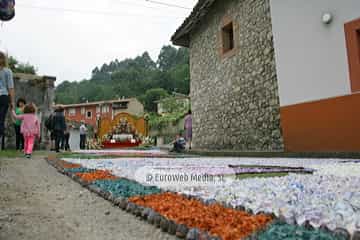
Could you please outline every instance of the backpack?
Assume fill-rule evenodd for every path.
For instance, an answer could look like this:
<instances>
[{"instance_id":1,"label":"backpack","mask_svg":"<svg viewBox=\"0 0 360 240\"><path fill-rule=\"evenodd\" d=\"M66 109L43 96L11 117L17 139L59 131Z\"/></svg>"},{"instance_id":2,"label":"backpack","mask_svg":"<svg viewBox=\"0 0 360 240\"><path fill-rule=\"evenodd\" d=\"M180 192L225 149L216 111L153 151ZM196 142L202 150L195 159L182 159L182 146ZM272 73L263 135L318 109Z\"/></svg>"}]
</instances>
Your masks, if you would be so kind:
<instances>
[{"instance_id":1,"label":"backpack","mask_svg":"<svg viewBox=\"0 0 360 240\"><path fill-rule=\"evenodd\" d=\"M50 131L54 130L54 117L52 114L46 119L45 123L45 127L49 130L47 131Z\"/></svg>"},{"instance_id":2,"label":"backpack","mask_svg":"<svg viewBox=\"0 0 360 240\"><path fill-rule=\"evenodd\" d=\"M0 20L3 21L8 21L12 19L15 15L15 0L0 0Z\"/></svg>"}]
</instances>

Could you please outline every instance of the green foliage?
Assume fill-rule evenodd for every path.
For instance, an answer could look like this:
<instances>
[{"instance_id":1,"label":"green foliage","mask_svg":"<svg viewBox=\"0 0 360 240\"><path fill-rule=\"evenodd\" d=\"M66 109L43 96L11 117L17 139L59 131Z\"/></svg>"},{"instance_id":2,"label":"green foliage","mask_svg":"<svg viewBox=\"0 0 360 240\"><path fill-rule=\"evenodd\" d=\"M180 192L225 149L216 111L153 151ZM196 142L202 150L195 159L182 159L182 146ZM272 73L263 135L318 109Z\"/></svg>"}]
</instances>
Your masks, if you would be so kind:
<instances>
[{"instance_id":1,"label":"green foliage","mask_svg":"<svg viewBox=\"0 0 360 240\"><path fill-rule=\"evenodd\" d=\"M177 50L171 46L164 46L161 50L159 55L157 63L160 70L163 71L168 71L173 68L176 64Z\"/></svg>"},{"instance_id":2,"label":"green foliage","mask_svg":"<svg viewBox=\"0 0 360 240\"><path fill-rule=\"evenodd\" d=\"M174 86L174 91L188 95L190 92L190 71L189 64L183 64L171 69L170 74L170 79L177 79L173 82Z\"/></svg>"},{"instance_id":3,"label":"green foliage","mask_svg":"<svg viewBox=\"0 0 360 240\"><path fill-rule=\"evenodd\" d=\"M187 113L175 112L173 113L169 113L161 116L154 113L150 114L149 123L150 130L151 129L156 129L161 130L159 129L165 128L170 125L176 125L180 119L184 117L186 114Z\"/></svg>"},{"instance_id":4,"label":"green foliage","mask_svg":"<svg viewBox=\"0 0 360 240\"><path fill-rule=\"evenodd\" d=\"M140 99L142 102L146 111L151 112L156 112L157 108L157 104L156 101L157 101L164 98L168 96L168 95L167 91L161 88L154 88L156 89L151 89L146 91L145 95L141 96Z\"/></svg>"},{"instance_id":5,"label":"green foliage","mask_svg":"<svg viewBox=\"0 0 360 240\"><path fill-rule=\"evenodd\" d=\"M66 104L83 102L87 100L90 101L107 100L122 97L137 97L148 104L144 107L149 111L155 111L154 103L149 103L150 96L145 93L150 89L157 89L162 88L169 94L174 91L185 94L189 94L190 73L189 72L189 54L187 49L183 48L177 49L171 46L164 46L162 49L156 62L153 61L147 52L132 59L130 58L120 61L116 59L107 64L93 68L91 79L78 82L72 82L66 81L57 86L56 91L56 103Z\"/></svg>"},{"instance_id":6,"label":"green foliage","mask_svg":"<svg viewBox=\"0 0 360 240\"><path fill-rule=\"evenodd\" d=\"M175 97L168 97L170 98L163 99L161 102L162 108L168 113L187 113L190 108L190 106L189 102L185 102L185 100L183 99L178 99Z\"/></svg>"},{"instance_id":7,"label":"green foliage","mask_svg":"<svg viewBox=\"0 0 360 240\"><path fill-rule=\"evenodd\" d=\"M160 115L153 113L149 115L149 125L151 129L160 129L168 127L166 126L176 125L180 119L182 119L187 113L190 108L190 104L183 104L178 100L174 97L168 97L170 98L163 99L162 102L163 108L166 109L167 114Z\"/></svg>"},{"instance_id":8,"label":"green foliage","mask_svg":"<svg viewBox=\"0 0 360 240\"><path fill-rule=\"evenodd\" d=\"M24 63L20 62L15 58L11 56L8 59L9 68L15 73L21 73L32 74L36 74L37 71L35 67L29 63Z\"/></svg>"}]
</instances>

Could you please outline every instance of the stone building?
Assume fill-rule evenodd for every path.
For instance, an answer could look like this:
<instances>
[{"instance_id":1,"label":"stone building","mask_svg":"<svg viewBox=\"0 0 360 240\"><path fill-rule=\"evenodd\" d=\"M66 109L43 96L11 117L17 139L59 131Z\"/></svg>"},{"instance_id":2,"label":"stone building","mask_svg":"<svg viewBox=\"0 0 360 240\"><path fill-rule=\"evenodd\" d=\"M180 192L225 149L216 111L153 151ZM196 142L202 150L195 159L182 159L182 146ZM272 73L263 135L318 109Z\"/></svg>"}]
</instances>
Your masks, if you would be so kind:
<instances>
[{"instance_id":1,"label":"stone building","mask_svg":"<svg viewBox=\"0 0 360 240\"><path fill-rule=\"evenodd\" d=\"M54 99L54 84L57 78L48 76L40 76L29 74L18 74L14 74L14 80L16 99L20 98L24 98L28 103L33 102L37 106L38 112L38 116L41 122L41 131L42 143L40 147L45 148L48 140L46 129L44 125L45 119L49 116L51 112ZM6 129L5 148L13 148L15 145L15 134L12 120L10 114L10 109L6 123Z\"/></svg>"},{"instance_id":2,"label":"stone building","mask_svg":"<svg viewBox=\"0 0 360 240\"><path fill-rule=\"evenodd\" d=\"M194 119L193 124L194 146L198 148L212 149L217 148L253 151L360 151L360 111L358 107L360 103L360 54L360 0L319 0L315 1L299 0L294 1L282 0L199 0L192 12L172 37L173 44L190 48L191 88L191 99Z\"/></svg>"}]
</instances>

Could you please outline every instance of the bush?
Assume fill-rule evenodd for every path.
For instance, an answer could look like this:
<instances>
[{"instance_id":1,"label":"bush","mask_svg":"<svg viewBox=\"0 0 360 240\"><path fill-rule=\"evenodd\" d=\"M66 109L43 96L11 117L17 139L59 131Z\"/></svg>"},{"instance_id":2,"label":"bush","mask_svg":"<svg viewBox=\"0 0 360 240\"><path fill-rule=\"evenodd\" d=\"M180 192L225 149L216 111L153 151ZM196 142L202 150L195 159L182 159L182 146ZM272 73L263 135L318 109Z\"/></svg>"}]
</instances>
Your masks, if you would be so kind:
<instances>
[{"instance_id":1,"label":"bush","mask_svg":"<svg viewBox=\"0 0 360 240\"><path fill-rule=\"evenodd\" d=\"M151 112L156 112L157 110L157 105L156 101L157 101L164 98L168 96L168 95L167 91L161 88L154 88L156 89L151 89L147 90L145 94L140 98L140 100L143 104L146 111Z\"/></svg>"}]
</instances>

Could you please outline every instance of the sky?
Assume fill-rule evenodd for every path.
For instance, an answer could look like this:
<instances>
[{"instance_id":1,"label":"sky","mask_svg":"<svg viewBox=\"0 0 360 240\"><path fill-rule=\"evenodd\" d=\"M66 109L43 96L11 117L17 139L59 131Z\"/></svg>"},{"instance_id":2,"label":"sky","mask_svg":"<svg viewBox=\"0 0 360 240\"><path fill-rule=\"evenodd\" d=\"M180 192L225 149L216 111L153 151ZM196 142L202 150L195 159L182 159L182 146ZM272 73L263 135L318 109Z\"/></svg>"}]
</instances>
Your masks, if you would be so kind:
<instances>
[{"instance_id":1,"label":"sky","mask_svg":"<svg viewBox=\"0 0 360 240\"><path fill-rule=\"evenodd\" d=\"M96 67L116 59L120 60L141 55L144 51L148 51L151 57L156 60L162 46L166 44L171 44L170 39L172 35L190 13L197 0L157 0L164 3L180 5L189 9L168 7L143 0L63 0L59 1L51 0L16 0L16 15L14 19L8 22L0 23L0 51L4 51L15 57L22 62L28 62L36 67L39 75L56 76L58 84L65 80L72 81L78 81L90 78L92 70Z\"/></svg>"}]
</instances>

